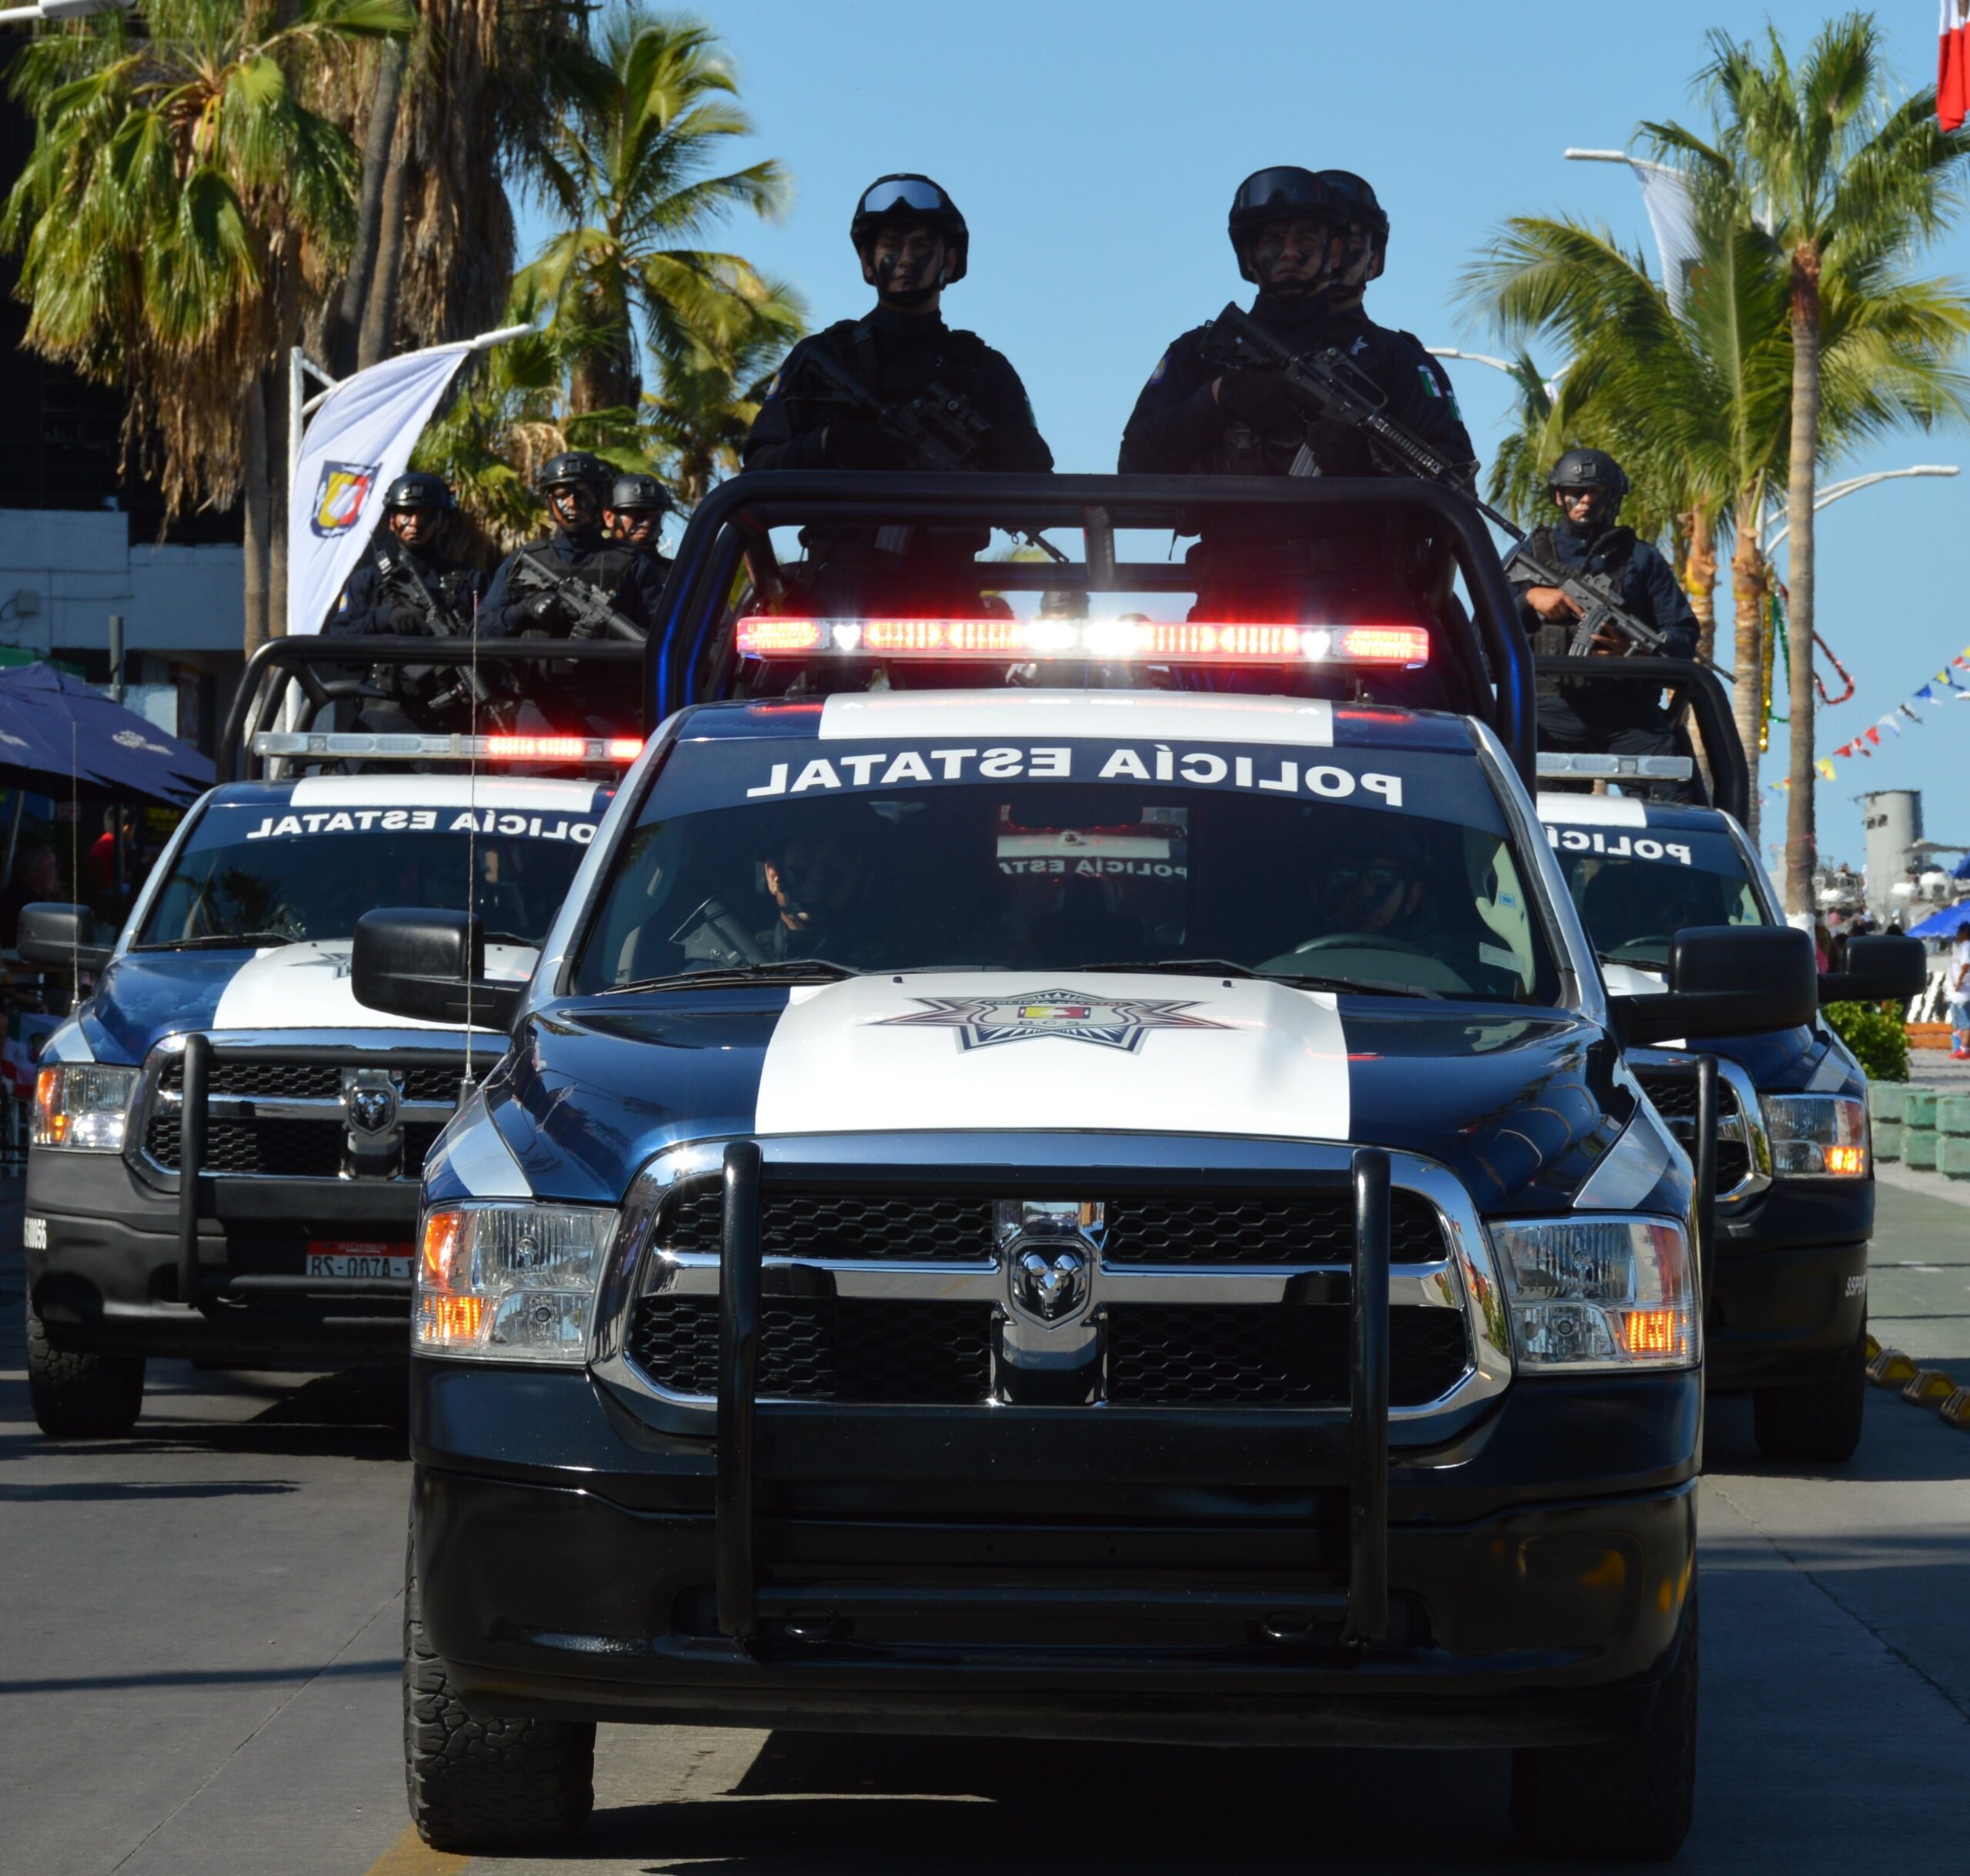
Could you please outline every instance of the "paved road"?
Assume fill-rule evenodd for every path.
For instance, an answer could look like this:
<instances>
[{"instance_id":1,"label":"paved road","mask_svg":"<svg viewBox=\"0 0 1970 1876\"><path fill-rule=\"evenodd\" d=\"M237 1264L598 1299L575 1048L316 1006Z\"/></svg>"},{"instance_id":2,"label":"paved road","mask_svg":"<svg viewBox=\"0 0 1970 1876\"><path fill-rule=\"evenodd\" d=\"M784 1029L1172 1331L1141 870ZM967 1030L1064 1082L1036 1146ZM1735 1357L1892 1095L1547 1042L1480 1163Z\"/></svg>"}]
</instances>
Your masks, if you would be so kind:
<instances>
[{"instance_id":1,"label":"paved road","mask_svg":"<svg viewBox=\"0 0 1970 1876\"><path fill-rule=\"evenodd\" d=\"M52 1447L34 1434L19 1369L21 1263L11 1254L0 1268L0 1872L340 1876L459 1870L406 1840L396 1734L398 1594L406 1482L399 1389L383 1376L289 1380L161 1368L135 1440ZM1226 1754L604 1728L599 1743L598 1811L579 1862L472 1863L474 1874L914 1876L923 1870L1050 1872L1501 1869L1517 1866L1504 1818L1502 1756ZM1970 1434L1878 1394L1857 1462L1839 1473L1770 1468L1756 1460L1745 1410L1727 1403L1713 1414L1702 1514L1705 1624L1703 1789L1685 1871L1849 1871L1892 1855L1898 1867L1962 1868L1970 1707ZM1877 1317L1911 1353L1970 1362L1970 1209L1925 1191L1883 1187L1874 1297Z\"/></svg>"}]
</instances>

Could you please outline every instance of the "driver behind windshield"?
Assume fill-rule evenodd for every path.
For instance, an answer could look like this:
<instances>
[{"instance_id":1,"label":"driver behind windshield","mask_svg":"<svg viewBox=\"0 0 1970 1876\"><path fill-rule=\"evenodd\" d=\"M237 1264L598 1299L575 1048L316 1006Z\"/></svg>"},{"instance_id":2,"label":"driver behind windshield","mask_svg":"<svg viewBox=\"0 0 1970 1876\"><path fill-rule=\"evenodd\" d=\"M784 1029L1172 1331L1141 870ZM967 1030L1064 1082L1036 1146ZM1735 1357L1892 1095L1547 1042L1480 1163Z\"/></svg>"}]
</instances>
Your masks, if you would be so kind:
<instances>
[{"instance_id":1,"label":"driver behind windshield","mask_svg":"<svg viewBox=\"0 0 1970 1876\"><path fill-rule=\"evenodd\" d=\"M1334 856L1321 871L1316 894L1319 913L1329 935L1350 933L1390 934L1428 948L1437 928L1431 904L1429 883L1417 845L1397 829L1380 840L1364 843L1354 851Z\"/></svg>"}]
</instances>

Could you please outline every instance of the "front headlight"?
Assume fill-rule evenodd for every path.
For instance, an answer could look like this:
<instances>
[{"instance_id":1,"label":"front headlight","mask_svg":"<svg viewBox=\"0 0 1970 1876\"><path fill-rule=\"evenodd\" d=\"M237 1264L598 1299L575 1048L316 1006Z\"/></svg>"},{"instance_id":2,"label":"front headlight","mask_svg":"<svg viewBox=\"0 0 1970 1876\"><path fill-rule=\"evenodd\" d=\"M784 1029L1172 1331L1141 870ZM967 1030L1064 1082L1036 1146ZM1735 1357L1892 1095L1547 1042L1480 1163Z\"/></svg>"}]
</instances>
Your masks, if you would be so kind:
<instances>
[{"instance_id":1,"label":"front headlight","mask_svg":"<svg viewBox=\"0 0 1970 1876\"><path fill-rule=\"evenodd\" d=\"M1658 1217L1579 1217L1494 1223L1488 1227L1510 1297L1514 1344L1522 1367L1544 1372L1678 1368L1695 1365L1701 1354L1698 1313L1688 1239L1681 1225Z\"/></svg>"},{"instance_id":2,"label":"front headlight","mask_svg":"<svg viewBox=\"0 0 1970 1876\"><path fill-rule=\"evenodd\" d=\"M426 1213L421 1235L412 1333L414 1349L466 1358L578 1364L585 1358L596 1290L618 1218L614 1210L528 1204L456 1206Z\"/></svg>"},{"instance_id":3,"label":"front headlight","mask_svg":"<svg viewBox=\"0 0 1970 1876\"><path fill-rule=\"evenodd\" d=\"M1766 1094L1761 1100L1771 1147L1774 1177L1861 1177L1868 1170L1868 1137L1864 1103L1858 1097L1831 1094Z\"/></svg>"},{"instance_id":4,"label":"front headlight","mask_svg":"<svg viewBox=\"0 0 1970 1876\"><path fill-rule=\"evenodd\" d=\"M88 1063L65 1063L45 1066L38 1070L30 1137L32 1146L67 1150L120 1153L125 1146L129 1112L139 1075L138 1069Z\"/></svg>"}]
</instances>

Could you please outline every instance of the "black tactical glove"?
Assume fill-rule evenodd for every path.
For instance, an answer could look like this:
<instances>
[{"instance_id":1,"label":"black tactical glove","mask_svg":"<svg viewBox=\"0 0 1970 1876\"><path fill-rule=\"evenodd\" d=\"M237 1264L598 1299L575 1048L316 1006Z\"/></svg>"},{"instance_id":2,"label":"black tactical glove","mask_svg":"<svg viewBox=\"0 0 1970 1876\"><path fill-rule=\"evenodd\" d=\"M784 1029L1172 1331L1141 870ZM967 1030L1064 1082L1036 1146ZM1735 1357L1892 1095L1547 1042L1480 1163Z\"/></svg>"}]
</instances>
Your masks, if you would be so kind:
<instances>
[{"instance_id":1,"label":"black tactical glove","mask_svg":"<svg viewBox=\"0 0 1970 1876\"><path fill-rule=\"evenodd\" d=\"M825 432L825 450L830 466L843 469L880 470L903 467L900 452L894 440L874 422L852 421L829 424Z\"/></svg>"},{"instance_id":2,"label":"black tactical glove","mask_svg":"<svg viewBox=\"0 0 1970 1876\"><path fill-rule=\"evenodd\" d=\"M568 636L571 640L590 641L601 638L606 629L605 623L599 616L578 619L570 629Z\"/></svg>"},{"instance_id":3,"label":"black tactical glove","mask_svg":"<svg viewBox=\"0 0 1970 1876\"><path fill-rule=\"evenodd\" d=\"M1293 402L1286 379L1280 373L1247 369L1230 373L1224 377L1217 394L1220 407L1234 420L1259 427L1291 412Z\"/></svg>"},{"instance_id":4,"label":"black tactical glove","mask_svg":"<svg viewBox=\"0 0 1970 1876\"><path fill-rule=\"evenodd\" d=\"M391 634L402 636L415 635L422 632L426 626L425 615L413 604L408 602L400 602L392 606L388 616L386 622Z\"/></svg>"},{"instance_id":5,"label":"black tactical glove","mask_svg":"<svg viewBox=\"0 0 1970 1876\"><path fill-rule=\"evenodd\" d=\"M519 606L518 611L521 619L529 626L545 628L559 621L562 615L562 605L559 596L551 591L543 591L529 596Z\"/></svg>"}]
</instances>

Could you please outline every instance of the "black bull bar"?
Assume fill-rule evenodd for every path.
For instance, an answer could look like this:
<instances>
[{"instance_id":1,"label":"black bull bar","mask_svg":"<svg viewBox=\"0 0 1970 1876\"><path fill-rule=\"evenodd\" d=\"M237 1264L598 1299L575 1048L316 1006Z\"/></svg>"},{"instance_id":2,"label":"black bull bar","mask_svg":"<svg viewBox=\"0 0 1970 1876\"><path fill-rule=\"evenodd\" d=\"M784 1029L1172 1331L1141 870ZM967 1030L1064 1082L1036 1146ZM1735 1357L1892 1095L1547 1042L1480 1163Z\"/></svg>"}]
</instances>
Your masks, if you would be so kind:
<instances>
[{"instance_id":1,"label":"black bull bar","mask_svg":"<svg viewBox=\"0 0 1970 1876\"><path fill-rule=\"evenodd\" d=\"M772 1444L760 1439L762 1415L796 1424L799 1410L760 1406L757 1400L762 1281L761 1200L766 1190L797 1182L803 1169L767 1163L756 1141L732 1143L723 1155L715 1491L715 1592L718 1628L751 1648L760 1646L762 1619L786 1623L821 1605L833 1614L1006 1614L1037 1607L1143 1617L1204 1611L1265 1624L1279 1614L1280 1595L1189 1587L1132 1591L1124 1604L1110 1591L993 1585L940 1594L930 1586L763 1584L756 1549L757 1495ZM1294 1410L1311 1465L1348 1487L1348 1577L1344 1588L1294 1592L1291 1611L1311 1624L1339 1624L1343 1646L1355 1651L1386 1636L1389 1624L1387 1510L1390 1313L1390 1162L1386 1152L1364 1147L1352 1154L1351 1178L1355 1224L1349 1288L1350 1390L1347 1407ZM1002 1454L1009 1469L1045 1460L1037 1440L1022 1456L1017 1431ZM1200 1442L1211 1438L1207 1416L1192 1414Z\"/></svg>"}]
</instances>

